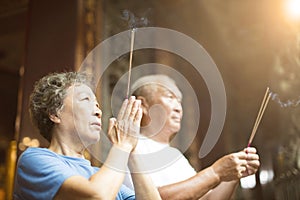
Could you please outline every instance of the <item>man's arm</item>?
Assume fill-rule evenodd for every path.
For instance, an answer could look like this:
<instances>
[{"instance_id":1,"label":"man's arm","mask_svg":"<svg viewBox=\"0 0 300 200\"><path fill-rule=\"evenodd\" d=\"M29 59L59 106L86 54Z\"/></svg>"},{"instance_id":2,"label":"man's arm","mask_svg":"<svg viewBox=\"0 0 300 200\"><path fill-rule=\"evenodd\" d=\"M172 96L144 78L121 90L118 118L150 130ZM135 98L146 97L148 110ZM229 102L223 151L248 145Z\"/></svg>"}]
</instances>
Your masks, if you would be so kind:
<instances>
[{"instance_id":1,"label":"man's arm","mask_svg":"<svg viewBox=\"0 0 300 200\"><path fill-rule=\"evenodd\" d=\"M158 189L162 198L162 199L167 200L185 200L198 199L204 195L210 190L215 187L220 183L220 179L218 176L211 167L210 167L201 171L194 176L184 181L160 187ZM176 174L173 175L176 176Z\"/></svg>"},{"instance_id":2,"label":"man's arm","mask_svg":"<svg viewBox=\"0 0 300 200\"><path fill-rule=\"evenodd\" d=\"M223 200L230 200L234 193L239 181L239 179L237 179L232 181L227 182L223 182L215 188L201 198L201 200L216 200L214 199ZM242 151L246 153L246 157L245 159L247 163L245 167L247 168L241 173L240 178L242 178L256 173L260 164L259 161L259 157L256 153L256 149L254 148L247 148Z\"/></svg>"},{"instance_id":3,"label":"man's arm","mask_svg":"<svg viewBox=\"0 0 300 200\"><path fill-rule=\"evenodd\" d=\"M184 181L161 187L159 187L159 191L161 195L162 199L184 200L191 199L198 199L202 197L204 199L216 199L221 200L230 199L236 187L238 180L243 177L256 173L259 166L259 158L257 154L255 148L248 148L243 151L238 152L227 155L223 157L218 160L211 166L199 172L194 176Z\"/></svg>"},{"instance_id":4,"label":"man's arm","mask_svg":"<svg viewBox=\"0 0 300 200\"><path fill-rule=\"evenodd\" d=\"M227 182L223 182L221 183L216 187L210 191L202 197L201 196L200 200L217 200L215 199L222 200L227 200L231 199L235 191L238 184L238 180L234 180L234 181Z\"/></svg>"}]
</instances>

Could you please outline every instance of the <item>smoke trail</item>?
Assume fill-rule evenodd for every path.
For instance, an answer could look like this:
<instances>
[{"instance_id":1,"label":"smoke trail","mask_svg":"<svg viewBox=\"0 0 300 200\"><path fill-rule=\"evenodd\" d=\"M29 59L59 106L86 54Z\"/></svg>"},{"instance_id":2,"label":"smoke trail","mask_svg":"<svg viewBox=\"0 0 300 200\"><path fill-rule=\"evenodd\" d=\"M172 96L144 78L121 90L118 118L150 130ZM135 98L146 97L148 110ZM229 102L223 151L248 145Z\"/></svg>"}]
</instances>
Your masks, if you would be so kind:
<instances>
[{"instance_id":1,"label":"smoke trail","mask_svg":"<svg viewBox=\"0 0 300 200\"><path fill-rule=\"evenodd\" d=\"M133 13L128 10L123 10L121 19L127 21L128 27L131 29L141 27L147 27L150 22L146 16L148 15L151 9L149 9L141 16L143 17L138 17L133 14Z\"/></svg>"},{"instance_id":2,"label":"smoke trail","mask_svg":"<svg viewBox=\"0 0 300 200\"><path fill-rule=\"evenodd\" d=\"M283 108L293 107L297 107L300 103L300 97L299 95L298 99L288 100L284 102L282 101L281 100L278 94L276 93L271 92L271 100L275 101L277 103Z\"/></svg>"}]
</instances>

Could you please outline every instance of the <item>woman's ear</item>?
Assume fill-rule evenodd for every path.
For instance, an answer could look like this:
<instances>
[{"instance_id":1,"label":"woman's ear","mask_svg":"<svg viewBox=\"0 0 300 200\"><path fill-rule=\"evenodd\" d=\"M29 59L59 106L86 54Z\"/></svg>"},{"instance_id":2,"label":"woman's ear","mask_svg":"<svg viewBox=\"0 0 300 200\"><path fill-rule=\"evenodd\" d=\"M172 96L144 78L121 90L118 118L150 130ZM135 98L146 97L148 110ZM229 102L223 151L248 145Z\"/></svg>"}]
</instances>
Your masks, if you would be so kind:
<instances>
[{"instance_id":1,"label":"woman's ear","mask_svg":"<svg viewBox=\"0 0 300 200\"><path fill-rule=\"evenodd\" d=\"M138 96L137 99L140 100L141 100L141 107L143 111L143 115L148 115L149 105L145 97L141 96Z\"/></svg>"},{"instance_id":2,"label":"woman's ear","mask_svg":"<svg viewBox=\"0 0 300 200\"><path fill-rule=\"evenodd\" d=\"M49 114L49 119L55 123L60 123L61 121L61 120L58 115L59 114Z\"/></svg>"}]
</instances>

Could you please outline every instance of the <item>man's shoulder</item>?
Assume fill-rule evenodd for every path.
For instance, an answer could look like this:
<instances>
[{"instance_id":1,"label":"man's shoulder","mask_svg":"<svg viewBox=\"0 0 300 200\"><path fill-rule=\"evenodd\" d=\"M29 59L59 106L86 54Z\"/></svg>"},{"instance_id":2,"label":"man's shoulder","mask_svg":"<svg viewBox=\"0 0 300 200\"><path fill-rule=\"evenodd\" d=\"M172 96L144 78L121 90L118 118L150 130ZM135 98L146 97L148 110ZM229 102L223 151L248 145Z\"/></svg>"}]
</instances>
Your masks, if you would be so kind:
<instances>
[{"instance_id":1,"label":"man's shoulder","mask_svg":"<svg viewBox=\"0 0 300 200\"><path fill-rule=\"evenodd\" d=\"M166 148L167 147L169 147L169 144L163 143L158 142L148 137L143 136L139 138L138 143L136 147L137 150L143 154L144 153L153 153L158 152Z\"/></svg>"}]
</instances>

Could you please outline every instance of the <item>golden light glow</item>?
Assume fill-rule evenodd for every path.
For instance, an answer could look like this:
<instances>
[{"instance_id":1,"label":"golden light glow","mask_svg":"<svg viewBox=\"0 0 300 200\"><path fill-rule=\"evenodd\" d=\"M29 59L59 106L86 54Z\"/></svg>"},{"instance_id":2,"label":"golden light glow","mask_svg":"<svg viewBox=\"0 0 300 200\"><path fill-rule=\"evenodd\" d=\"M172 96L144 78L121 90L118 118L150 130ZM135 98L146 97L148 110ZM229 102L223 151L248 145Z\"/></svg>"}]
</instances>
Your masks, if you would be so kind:
<instances>
[{"instance_id":1,"label":"golden light glow","mask_svg":"<svg viewBox=\"0 0 300 200\"><path fill-rule=\"evenodd\" d=\"M25 137L22 139L22 143L27 146L29 146L30 142L31 142L31 138L29 137Z\"/></svg>"},{"instance_id":2,"label":"golden light glow","mask_svg":"<svg viewBox=\"0 0 300 200\"><path fill-rule=\"evenodd\" d=\"M300 19L300 0L286 0L286 10L288 15L293 18Z\"/></svg>"},{"instance_id":3,"label":"golden light glow","mask_svg":"<svg viewBox=\"0 0 300 200\"><path fill-rule=\"evenodd\" d=\"M27 147L39 147L40 145L40 144L39 140L34 138L35 139L31 139L30 137L24 137L20 143L18 145L19 150L23 151L26 150Z\"/></svg>"}]
</instances>

